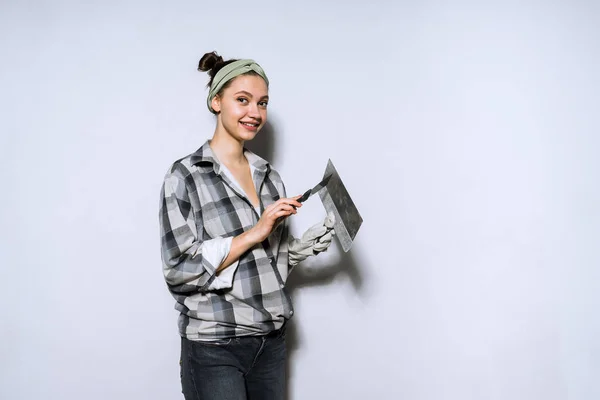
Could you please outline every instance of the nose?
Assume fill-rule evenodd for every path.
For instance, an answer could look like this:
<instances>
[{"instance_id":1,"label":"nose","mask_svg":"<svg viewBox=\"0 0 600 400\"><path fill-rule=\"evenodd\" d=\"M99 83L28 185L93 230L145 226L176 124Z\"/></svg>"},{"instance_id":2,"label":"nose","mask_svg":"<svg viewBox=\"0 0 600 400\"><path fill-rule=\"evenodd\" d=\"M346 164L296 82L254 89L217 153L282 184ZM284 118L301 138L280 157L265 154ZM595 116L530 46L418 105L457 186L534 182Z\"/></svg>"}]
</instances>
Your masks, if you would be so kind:
<instances>
[{"instance_id":1,"label":"nose","mask_svg":"<svg viewBox=\"0 0 600 400\"><path fill-rule=\"evenodd\" d=\"M259 109L258 104L254 103L251 103L248 110L248 116L249 116L256 119L260 119L260 113Z\"/></svg>"}]
</instances>

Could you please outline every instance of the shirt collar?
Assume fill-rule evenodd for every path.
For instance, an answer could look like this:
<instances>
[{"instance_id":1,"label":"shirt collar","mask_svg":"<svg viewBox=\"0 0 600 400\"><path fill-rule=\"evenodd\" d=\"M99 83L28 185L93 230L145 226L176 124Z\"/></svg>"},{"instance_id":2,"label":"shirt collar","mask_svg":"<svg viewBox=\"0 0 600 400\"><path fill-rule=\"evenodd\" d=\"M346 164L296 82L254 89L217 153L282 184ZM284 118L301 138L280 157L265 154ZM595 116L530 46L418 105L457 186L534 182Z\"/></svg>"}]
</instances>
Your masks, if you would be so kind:
<instances>
[{"instance_id":1,"label":"shirt collar","mask_svg":"<svg viewBox=\"0 0 600 400\"><path fill-rule=\"evenodd\" d=\"M212 150L210 146L210 140L207 140L198 150L191 155L190 162L193 165L208 164L206 163L212 164L215 171L218 175L220 168L220 163L217 157ZM270 171L270 164L265 160L256 154L244 147L244 153L249 163L259 171L266 173Z\"/></svg>"}]
</instances>

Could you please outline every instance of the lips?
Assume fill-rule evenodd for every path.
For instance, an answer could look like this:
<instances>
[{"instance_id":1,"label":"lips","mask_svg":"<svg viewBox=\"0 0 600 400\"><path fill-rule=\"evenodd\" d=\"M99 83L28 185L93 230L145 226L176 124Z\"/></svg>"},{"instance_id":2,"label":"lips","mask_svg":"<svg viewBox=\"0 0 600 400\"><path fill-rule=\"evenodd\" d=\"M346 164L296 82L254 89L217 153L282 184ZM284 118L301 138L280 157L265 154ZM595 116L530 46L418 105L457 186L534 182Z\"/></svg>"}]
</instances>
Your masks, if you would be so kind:
<instances>
[{"instance_id":1,"label":"lips","mask_svg":"<svg viewBox=\"0 0 600 400\"><path fill-rule=\"evenodd\" d=\"M258 129L259 125L258 123L244 122L240 121L240 124L245 128L250 130L254 130Z\"/></svg>"}]
</instances>

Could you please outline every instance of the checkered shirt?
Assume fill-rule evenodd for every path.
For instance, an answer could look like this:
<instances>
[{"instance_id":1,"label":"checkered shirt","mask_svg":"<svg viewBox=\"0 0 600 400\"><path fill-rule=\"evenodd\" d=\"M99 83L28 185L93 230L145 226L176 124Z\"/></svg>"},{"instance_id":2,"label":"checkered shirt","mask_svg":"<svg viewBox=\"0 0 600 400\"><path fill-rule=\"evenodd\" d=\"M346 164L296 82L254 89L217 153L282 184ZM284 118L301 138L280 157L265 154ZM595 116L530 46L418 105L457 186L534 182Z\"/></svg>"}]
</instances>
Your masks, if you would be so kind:
<instances>
[{"instance_id":1,"label":"checkered shirt","mask_svg":"<svg viewBox=\"0 0 600 400\"><path fill-rule=\"evenodd\" d=\"M263 243L257 244L240 257L231 288L215 290L209 289L218 265L212 265L202 255L202 242L219 237L225 238L236 236L252 228L259 221L259 216L249 200L225 174L207 142L195 152L173 163L165 177L161 192L160 216L161 250L164 276L169 290L176 300L175 308L181 313L178 322L180 335L191 340L213 340L237 336L262 335L279 328L293 313L291 300L285 289L285 283L290 269L288 261L288 229L287 220L281 223ZM261 212L269 205L286 196L284 185L278 173L264 160L246 149L245 156L255 168L253 179L256 190L259 195Z\"/></svg>"}]
</instances>

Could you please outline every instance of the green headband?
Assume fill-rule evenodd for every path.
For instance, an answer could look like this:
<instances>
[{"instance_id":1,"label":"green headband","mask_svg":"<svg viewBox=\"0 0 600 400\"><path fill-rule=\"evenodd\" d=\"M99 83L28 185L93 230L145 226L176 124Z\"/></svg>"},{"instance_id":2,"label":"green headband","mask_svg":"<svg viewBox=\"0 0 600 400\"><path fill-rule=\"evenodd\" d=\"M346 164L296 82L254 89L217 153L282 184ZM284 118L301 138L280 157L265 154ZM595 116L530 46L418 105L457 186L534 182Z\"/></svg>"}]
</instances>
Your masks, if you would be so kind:
<instances>
[{"instance_id":1,"label":"green headband","mask_svg":"<svg viewBox=\"0 0 600 400\"><path fill-rule=\"evenodd\" d=\"M254 61L250 59L245 59L241 60L235 61L223 67L218 71L213 80L209 92L207 100L207 105L209 110L214 113L215 112L212 108L211 103L212 100L228 81L240 75L253 71L263 78L268 87L269 84L268 79L263 69Z\"/></svg>"}]
</instances>

